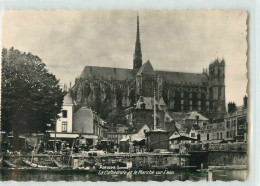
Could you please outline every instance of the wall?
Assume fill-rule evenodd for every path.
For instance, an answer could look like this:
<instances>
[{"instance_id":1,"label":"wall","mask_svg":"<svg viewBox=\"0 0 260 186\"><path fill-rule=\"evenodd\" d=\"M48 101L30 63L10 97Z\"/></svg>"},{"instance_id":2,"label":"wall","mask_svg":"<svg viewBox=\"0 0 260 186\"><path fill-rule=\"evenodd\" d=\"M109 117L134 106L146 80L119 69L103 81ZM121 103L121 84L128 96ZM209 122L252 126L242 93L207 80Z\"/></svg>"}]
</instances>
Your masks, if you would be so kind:
<instances>
[{"instance_id":1,"label":"wall","mask_svg":"<svg viewBox=\"0 0 260 186\"><path fill-rule=\"evenodd\" d=\"M82 108L75 113L74 112L73 123L73 132L85 133L89 133L89 134L94 132L93 121L93 114L91 110L85 107L82 107Z\"/></svg>"},{"instance_id":2,"label":"wall","mask_svg":"<svg viewBox=\"0 0 260 186\"><path fill-rule=\"evenodd\" d=\"M70 105L64 105L62 108L62 110L67 110L67 118L62 118L62 113L59 114L59 118L60 117L57 121L56 126L56 131L58 132L62 132L62 122L67 122L67 132L72 132L72 128L73 114L73 106L72 104Z\"/></svg>"},{"instance_id":3,"label":"wall","mask_svg":"<svg viewBox=\"0 0 260 186\"><path fill-rule=\"evenodd\" d=\"M237 165L247 165L247 153L245 152L210 152L209 155L208 159L209 161L209 166L211 165L216 166L220 166Z\"/></svg>"},{"instance_id":4,"label":"wall","mask_svg":"<svg viewBox=\"0 0 260 186\"><path fill-rule=\"evenodd\" d=\"M159 132L157 133L150 133L148 137L148 148L151 149L169 149L169 134L167 133L163 133Z\"/></svg>"},{"instance_id":5,"label":"wall","mask_svg":"<svg viewBox=\"0 0 260 186\"><path fill-rule=\"evenodd\" d=\"M71 163L71 165L74 169L79 167L83 167L85 163L83 162L87 162L87 164L92 165L98 166L103 165L109 166L114 165L118 162L125 164L131 160L133 168L142 167L148 167L150 168L159 167L163 166L164 168L169 167L175 167L177 168L190 165L189 164L189 159L190 155L164 154L136 155L132 154L130 158L128 153L124 155L112 156L90 157L84 156L86 157L74 157Z\"/></svg>"}]
</instances>

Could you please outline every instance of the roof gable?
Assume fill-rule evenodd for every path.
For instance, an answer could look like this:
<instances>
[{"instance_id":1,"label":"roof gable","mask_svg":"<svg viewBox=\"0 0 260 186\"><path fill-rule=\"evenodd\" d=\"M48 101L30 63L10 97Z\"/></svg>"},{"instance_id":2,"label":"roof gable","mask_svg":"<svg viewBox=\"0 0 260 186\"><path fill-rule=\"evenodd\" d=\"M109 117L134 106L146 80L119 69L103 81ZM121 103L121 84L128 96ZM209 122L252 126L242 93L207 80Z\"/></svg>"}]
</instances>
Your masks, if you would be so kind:
<instances>
[{"instance_id":1,"label":"roof gable","mask_svg":"<svg viewBox=\"0 0 260 186\"><path fill-rule=\"evenodd\" d=\"M145 106L145 110L153 110L154 108L154 98L150 97L145 97L141 96L138 100L136 104L136 109L142 109L142 106L140 105L144 104ZM159 110L163 110L161 106L158 104L157 100L155 100L155 104L157 105Z\"/></svg>"},{"instance_id":2,"label":"roof gable","mask_svg":"<svg viewBox=\"0 0 260 186\"><path fill-rule=\"evenodd\" d=\"M156 74L149 60L143 64L138 71L136 75L156 75Z\"/></svg>"},{"instance_id":3,"label":"roof gable","mask_svg":"<svg viewBox=\"0 0 260 186\"><path fill-rule=\"evenodd\" d=\"M208 119L199 113L195 111L191 112L190 112L187 118L184 119L193 120L197 120L196 116L197 117L198 116L199 117L198 120L201 121L208 121Z\"/></svg>"},{"instance_id":4,"label":"roof gable","mask_svg":"<svg viewBox=\"0 0 260 186\"><path fill-rule=\"evenodd\" d=\"M64 96L63 105L73 105L73 100L71 96L70 92L69 92Z\"/></svg>"}]
</instances>

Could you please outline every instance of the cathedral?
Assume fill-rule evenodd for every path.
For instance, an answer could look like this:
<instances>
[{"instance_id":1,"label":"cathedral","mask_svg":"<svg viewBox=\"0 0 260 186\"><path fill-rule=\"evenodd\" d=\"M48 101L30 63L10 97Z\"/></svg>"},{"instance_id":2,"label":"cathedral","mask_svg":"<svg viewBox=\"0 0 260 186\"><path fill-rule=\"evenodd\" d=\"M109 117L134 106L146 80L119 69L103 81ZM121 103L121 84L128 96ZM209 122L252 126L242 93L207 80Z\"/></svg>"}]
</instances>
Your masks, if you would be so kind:
<instances>
[{"instance_id":1,"label":"cathedral","mask_svg":"<svg viewBox=\"0 0 260 186\"><path fill-rule=\"evenodd\" d=\"M107 108L114 109L119 107L127 110L131 108L137 107L138 103L143 100L151 100L155 94L156 101L161 109L168 112L185 112L196 111L206 116L211 119L223 118L226 113L225 102L225 60L216 60L209 65L208 69L203 69L201 73L194 73L166 71L160 71L153 68L152 64L149 60L143 63L142 56L139 23L139 18L137 15L137 27L135 49L133 59L133 69L118 68L91 66L86 66L79 77L75 79L75 84L71 89L72 94L75 104L82 106L84 105L93 108L95 104L99 106L95 110L98 114L102 109ZM145 109L145 103L139 107Z\"/></svg>"}]
</instances>

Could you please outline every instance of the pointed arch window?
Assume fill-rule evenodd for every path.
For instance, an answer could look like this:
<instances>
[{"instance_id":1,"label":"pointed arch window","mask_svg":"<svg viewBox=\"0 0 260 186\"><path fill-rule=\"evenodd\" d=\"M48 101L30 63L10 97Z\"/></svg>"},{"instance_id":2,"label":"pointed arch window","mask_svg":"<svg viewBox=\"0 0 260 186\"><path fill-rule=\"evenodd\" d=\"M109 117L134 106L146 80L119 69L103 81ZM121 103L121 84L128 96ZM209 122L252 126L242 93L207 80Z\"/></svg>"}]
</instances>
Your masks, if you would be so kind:
<instances>
[{"instance_id":1,"label":"pointed arch window","mask_svg":"<svg viewBox=\"0 0 260 186\"><path fill-rule=\"evenodd\" d=\"M198 101L197 92L193 92L192 95L192 110L197 110L198 108Z\"/></svg>"}]
</instances>

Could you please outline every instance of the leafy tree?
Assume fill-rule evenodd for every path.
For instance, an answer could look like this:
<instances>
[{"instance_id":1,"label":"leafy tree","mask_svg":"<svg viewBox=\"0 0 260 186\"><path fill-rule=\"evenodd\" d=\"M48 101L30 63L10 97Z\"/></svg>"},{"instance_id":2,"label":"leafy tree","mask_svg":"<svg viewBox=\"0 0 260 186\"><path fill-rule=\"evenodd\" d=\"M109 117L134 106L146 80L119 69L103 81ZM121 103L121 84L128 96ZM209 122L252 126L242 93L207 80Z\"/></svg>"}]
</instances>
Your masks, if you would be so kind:
<instances>
[{"instance_id":1,"label":"leafy tree","mask_svg":"<svg viewBox=\"0 0 260 186\"><path fill-rule=\"evenodd\" d=\"M39 57L30 53L24 53L13 48L7 49L3 48L2 53L2 108L1 112L3 129L8 132L13 131L16 137L18 133L33 132L38 132L36 131L44 132L46 129L46 124L57 118L57 114L60 113L63 100L64 94L59 84L59 80L56 79L55 75L51 74L46 68L46 66Z\"/></svg>"}]
</instances>

